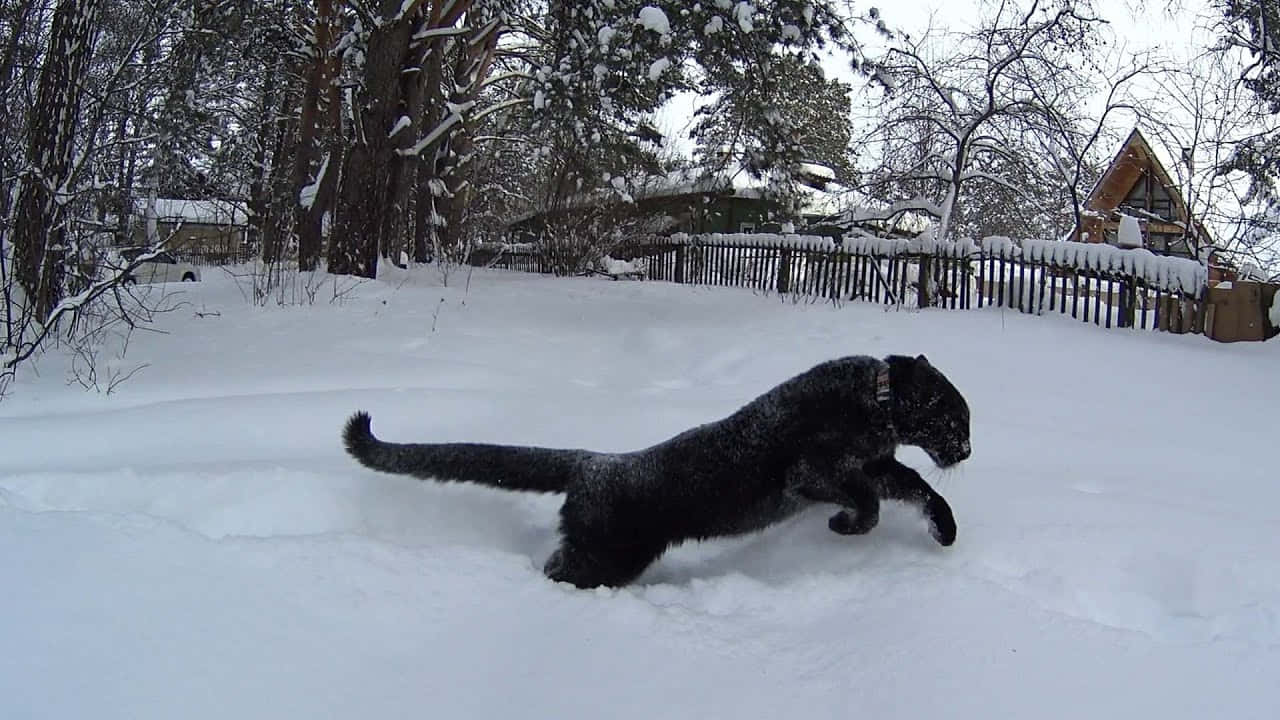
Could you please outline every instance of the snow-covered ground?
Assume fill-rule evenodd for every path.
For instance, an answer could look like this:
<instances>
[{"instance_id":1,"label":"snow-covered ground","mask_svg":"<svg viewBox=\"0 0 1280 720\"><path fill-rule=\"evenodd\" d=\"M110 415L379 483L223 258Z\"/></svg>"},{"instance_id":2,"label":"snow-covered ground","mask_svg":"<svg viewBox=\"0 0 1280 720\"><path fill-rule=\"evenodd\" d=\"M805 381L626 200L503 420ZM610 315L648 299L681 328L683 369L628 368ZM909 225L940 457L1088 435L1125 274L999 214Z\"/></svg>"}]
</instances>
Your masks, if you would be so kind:
<instances>
[{"instance_id":1,"label":"snow-covered ground","mask_svg":"<svg viewBox=\"0 0 1280 720\"><path fill-rule=\"evenodd\" d=\"M1102 329L1054 316L1034 317L999 310L887 312L875 306L799 304L736 290L478 271L465 289L439 287L428 269L360 285L342 303L265 309L249 307L231 279L210 271L204 284L179 286L189 304L161 319L158 332L135 336L125 365L150 364L109 397L69 387L58 357L48 357L0 406L0 714L4 718L727 718L1272 718L1280 704L1279 343L1219 345L1200 337ZM940 473L916 449L902 452L952 502L960 530L955 547L939 548L913 511L890 505L867 537L837 537L821 507L758 535L679 548L625 590L580 591L544 580L539 567L554 545L557 498L432 484L365 471L343 455L337 433L351 410L370 410L376 432L390 440L467 440L620 450L639 448L729 412L793 373L836 355L924 352L960 386L973 408L973 458L956 471Z\"/></svg>"}]
</instances>

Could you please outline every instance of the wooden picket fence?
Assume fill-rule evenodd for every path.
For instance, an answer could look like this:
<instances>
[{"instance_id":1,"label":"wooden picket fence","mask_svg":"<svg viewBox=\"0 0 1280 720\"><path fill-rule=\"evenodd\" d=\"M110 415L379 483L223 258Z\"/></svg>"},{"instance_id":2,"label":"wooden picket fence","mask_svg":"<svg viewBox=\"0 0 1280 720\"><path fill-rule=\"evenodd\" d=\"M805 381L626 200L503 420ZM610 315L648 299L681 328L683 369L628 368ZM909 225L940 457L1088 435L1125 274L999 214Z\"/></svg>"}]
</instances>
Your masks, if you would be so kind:
<instances>
[{"instance_id":1,"label":"wooden picket fence","mask_svg":"<svg viewBox=\"0 0 1280 720\"><path fill-rule=\"evenodd\" d=\"M636 262L648 279L695 285L745 288L762 293L787 295L803 301L839 303L858 300L899 308L937 308L963 310L995 306L1032 314L1058 314L1103 327L1121 327L1178 332L1203 332L1203 290L1186 291L1133 274L1027 257L1014 246L995 247L984 250L971 246L936 244L923 251L911 251L909 243L862 243L846 249L825 239L797 242L795 236L776 236L776 243L761 235L716 236L713 242L700 242L699 236L670 238L650 236L627 243L615 250L615 256ZM551 272L534 247L521 246L507 251L472 254L475 264L531 272Z\"/></svg>"}]
</instances>

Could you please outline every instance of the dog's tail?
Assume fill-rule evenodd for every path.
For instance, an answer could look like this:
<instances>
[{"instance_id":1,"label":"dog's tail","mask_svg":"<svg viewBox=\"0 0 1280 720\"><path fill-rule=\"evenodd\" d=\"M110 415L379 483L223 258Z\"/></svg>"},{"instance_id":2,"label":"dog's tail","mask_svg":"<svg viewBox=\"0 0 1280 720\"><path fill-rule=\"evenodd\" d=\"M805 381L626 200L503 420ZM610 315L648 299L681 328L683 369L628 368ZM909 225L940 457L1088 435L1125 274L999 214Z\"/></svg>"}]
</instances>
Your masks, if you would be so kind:
<instances>
[{"instance_id":1,"label":"dog's tail","mask_svg":"<svg viewBox=\"0 0 1280 720\"><path fill-rule=\"evenodd\" d=\"M403 444L380 441L371 433L371 417L361 410L350 417L344 429L343 438L347 452L366 467L383 472L409 475L422 479L476 483L509 490L544 492L563 492L574 476L581 473L583 464L597 454L582 450L567 450L520 446L460 443Z\"/></svg>"}]
</instances>

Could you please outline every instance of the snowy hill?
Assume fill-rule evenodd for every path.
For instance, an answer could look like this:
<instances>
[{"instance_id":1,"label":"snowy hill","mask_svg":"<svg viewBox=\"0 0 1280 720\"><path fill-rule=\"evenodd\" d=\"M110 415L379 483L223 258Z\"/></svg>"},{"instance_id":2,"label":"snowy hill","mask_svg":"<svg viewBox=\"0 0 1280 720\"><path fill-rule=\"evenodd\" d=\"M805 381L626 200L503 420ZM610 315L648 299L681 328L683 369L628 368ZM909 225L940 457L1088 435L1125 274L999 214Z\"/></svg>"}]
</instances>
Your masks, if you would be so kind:
<instances>
[{"instance_id":1,"label":"snowy hill","mask_svg":"<svg viewBox=\"0 0 1280 720\"><path fill-rule=\"evenodd\" d=\"M340 303L257 310L223 274L181 289L190 305L160 319L166 333L136 335L124 365L150 364L110 397L68 386L59 358L50 357L0 407L0 718L22 718L813 718L1264 718L1280 707L1280 530L1275 433L1280 406L1280 343L1220 345L1198 337L1100 329L1063 319L1002 312L886 312L872 305L806 305L740 291L477 271L469 289L439 287L425 270L361 285ZM950 500L960 529L955 547L938 548L915 513L890 504L871 535L844 538L826 530L827 508L817 508L758 535L679 548L626 589L583 592L545 581L539 567L555 544L556 498L425 483L364 471L342 453L337 433L351 410L370 410L379 435L389 440L480 441L629 451L722 416L794 373L835 355L924 353L964 391L973 410L973 458L945 475L914 449L899 454Z\"/></svg>"}]
</instances>

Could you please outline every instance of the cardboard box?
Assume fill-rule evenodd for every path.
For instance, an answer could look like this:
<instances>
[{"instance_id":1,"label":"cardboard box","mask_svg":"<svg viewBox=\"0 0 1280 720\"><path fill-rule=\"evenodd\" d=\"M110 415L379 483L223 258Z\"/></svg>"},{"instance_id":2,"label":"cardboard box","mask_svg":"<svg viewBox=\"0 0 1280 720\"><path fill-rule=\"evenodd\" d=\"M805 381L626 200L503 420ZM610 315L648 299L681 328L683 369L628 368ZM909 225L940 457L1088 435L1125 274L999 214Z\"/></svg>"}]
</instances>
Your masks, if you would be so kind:
<instances>
[{"instance_id":1,"label":"cardboard box","mask_svg":"<svg viewBox=\"0 0 1280 720\"><path fill-rule=\"evenodd\" d=\"M1223 284L1209 289L1205 322L1205 334L1219 342L1260 341L1268 338L1268 324L1263 303L1264 283L1237 281L1229 284Z\"/></svg>"}]
</instances>

